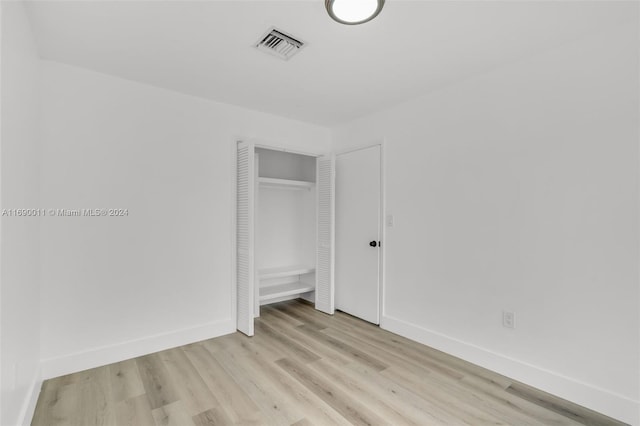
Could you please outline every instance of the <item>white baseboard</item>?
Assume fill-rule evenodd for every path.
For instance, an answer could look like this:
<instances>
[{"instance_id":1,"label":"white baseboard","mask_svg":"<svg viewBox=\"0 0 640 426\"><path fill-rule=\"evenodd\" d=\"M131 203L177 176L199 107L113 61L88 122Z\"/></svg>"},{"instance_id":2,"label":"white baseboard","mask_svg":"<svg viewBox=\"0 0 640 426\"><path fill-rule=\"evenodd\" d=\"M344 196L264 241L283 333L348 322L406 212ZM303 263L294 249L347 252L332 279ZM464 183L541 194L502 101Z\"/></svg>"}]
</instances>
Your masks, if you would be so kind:
<instances>
[{"instance_id":1,"label":"white baseboard","mask_svg":"<svg viewBox=\"0 0 640 426\"><path fill-rule=\"evenodd\" d=\"M40 368L38 369L33 380L32 381L28 392L19 414L18 421L19 419L18 425L28 426L31 424L43 381Z\"/></svg>"},{"instance_id":2,"label":"white baseboard","mask_svg":"<svg viewBox=\"0 0 640 426\"><path fill-rule=\"evenodd\" d=\"M629 398L562 375L500 354L396 318L384 315L380 324L381 328L442 351L544 391L624 422L634 425L640 425L640 402Z\"/></svg>"},{"instance_id":3,"label":"white baseboard","mask_svg":"<svg viewBox=\"0 0 640 426\"><path fill-rule=\"evenodd\" d=\"M42 360L42 379L47 379L109 364L183 345L235 332L235 321L231 319L226 319L197 326L110 345L95 348L58 357Z\"/></svg>"}]
</instances>

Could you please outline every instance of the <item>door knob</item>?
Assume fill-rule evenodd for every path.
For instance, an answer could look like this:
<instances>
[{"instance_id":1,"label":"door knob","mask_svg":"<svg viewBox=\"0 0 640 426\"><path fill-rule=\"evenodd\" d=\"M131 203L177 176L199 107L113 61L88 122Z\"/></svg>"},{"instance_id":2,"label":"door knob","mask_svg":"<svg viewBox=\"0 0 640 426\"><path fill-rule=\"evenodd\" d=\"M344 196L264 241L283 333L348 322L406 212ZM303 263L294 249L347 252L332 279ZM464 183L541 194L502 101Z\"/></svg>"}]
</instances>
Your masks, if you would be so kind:
<instances>
[{"instance_id":1,"label":"door knob","mask_svg":"<svg viewBox=\"0 0 640 426\"><path fill-rule=\"evenodd\" d=\"M377 247L378 243L376 241L372 241L368 244L372 247Z\"/></svg>"}]
</instances>

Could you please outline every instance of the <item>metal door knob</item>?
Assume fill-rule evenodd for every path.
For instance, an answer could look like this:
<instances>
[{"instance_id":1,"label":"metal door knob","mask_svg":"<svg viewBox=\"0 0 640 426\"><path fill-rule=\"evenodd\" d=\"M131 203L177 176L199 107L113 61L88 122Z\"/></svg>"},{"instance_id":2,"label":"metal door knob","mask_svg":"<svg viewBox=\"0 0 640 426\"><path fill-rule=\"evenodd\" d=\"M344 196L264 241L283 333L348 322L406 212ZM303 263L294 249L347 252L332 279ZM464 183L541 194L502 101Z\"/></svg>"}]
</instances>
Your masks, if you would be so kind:
<instances>
[{"instance_id":1,"label":"metal door knob","mask_svg":"<svg viewBox=\"0 0 640 426\"><path fill-rule=\"evenodd\" d=\"M368 244L372 247L377 247L378 243L376 241L372 241Z\"/></svg>"}]
</instances>

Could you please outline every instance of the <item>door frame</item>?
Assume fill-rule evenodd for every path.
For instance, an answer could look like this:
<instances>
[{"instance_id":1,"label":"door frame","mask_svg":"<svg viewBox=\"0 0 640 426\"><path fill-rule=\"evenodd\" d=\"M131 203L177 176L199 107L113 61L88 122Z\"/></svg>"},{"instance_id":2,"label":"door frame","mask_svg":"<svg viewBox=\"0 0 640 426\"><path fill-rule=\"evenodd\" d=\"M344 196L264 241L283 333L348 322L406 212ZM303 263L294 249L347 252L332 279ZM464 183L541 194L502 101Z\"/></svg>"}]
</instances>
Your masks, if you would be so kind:
<instances>
[{"instance_id":1,"label":"door frame","mask_svg":"<svg viewBox=\"0 0 640 426\"><path fill-rule=\"evenodd\" d=\"M379 146L380 150L380 207L379 234L382 242L379 254L379 269L378 273L379 279L378 298L379 296L378 317L378 326L382 326L382 320L385 316L385 293L386 285L385 269L386 249L387 244L386 241L386 188L385 184L386 180L386 175L385 171L386 167L385 156L386 137L381 139L371 142L357 145L341 150L335 151L334 154L336 158L341 155L362 150L373 147Z\"/></svg>"}]
</instances>

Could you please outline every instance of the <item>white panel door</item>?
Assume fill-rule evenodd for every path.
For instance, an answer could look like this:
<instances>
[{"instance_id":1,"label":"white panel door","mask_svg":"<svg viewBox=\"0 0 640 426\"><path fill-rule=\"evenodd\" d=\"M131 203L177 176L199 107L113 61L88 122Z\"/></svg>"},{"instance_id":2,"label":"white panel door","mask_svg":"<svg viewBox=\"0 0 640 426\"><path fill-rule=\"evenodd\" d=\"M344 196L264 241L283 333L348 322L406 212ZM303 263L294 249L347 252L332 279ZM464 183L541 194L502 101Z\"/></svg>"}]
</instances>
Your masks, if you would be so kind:
<instances>
[{"instance_id":1,"label":"white panel door","mask_svg":"<svg viewBox=\"0 0 640 426\"><path fill-rule=\"evenodd\" d=\"M237 318L237 329L250 337L254 335L254 302L255 292L254 241L254 187L255 183L254 154L253 144L238 141L237 151L236 200L236 274L237 304L236 310Z\"/></svg>"},{"instance_id":2,"label":"white panel door","mask_svg":"<svg viewBox=\"0 0 640 426\"><path fill-rule=\"evenodd\" d=\"M381 155L380 146L373 146L336 156L336 190L335 220L336 228L335 251L335 308L375 324L379 324L379 292L381 209Z\"/></svg>"},{"instance_id":3,"label":"white panel door","mask_svg":"<svg viewBox=\"0 0 640 426\"><path fill-rule=\"evenodd\" d=\"M334 213L335 163L334 157L319 157L317 161L317 175L316 179L317 189L317 239L316 262L316 281L315 304L316 309L329 314L334 314Z\"/></svg>"}]
</instances>

